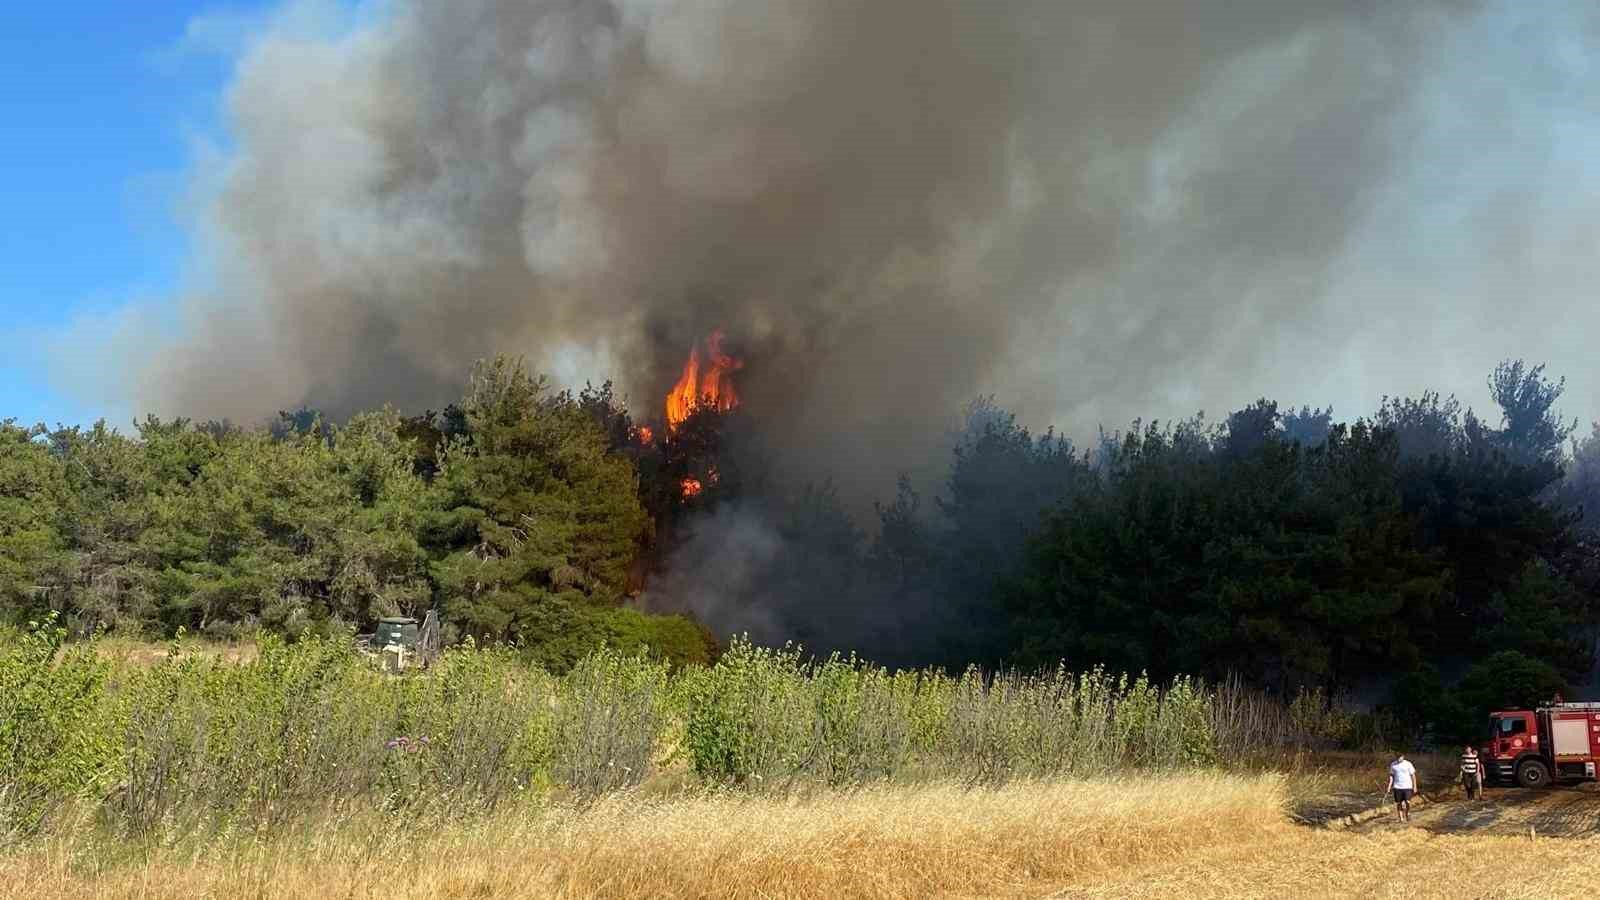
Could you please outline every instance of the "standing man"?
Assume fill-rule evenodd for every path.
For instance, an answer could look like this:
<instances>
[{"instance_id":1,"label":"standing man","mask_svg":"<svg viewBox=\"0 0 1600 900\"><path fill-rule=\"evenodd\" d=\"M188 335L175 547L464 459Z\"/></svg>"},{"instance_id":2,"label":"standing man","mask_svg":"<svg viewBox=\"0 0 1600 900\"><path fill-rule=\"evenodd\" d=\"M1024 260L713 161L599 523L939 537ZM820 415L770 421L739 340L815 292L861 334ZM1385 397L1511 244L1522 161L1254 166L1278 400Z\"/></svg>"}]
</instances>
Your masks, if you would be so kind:
<instances>
[{"instance_id":1,"label":"standing man","mask_svg":"<svg viewBox=\"0 0 1600 900\"><path fill-rule=\"evenodd\" d=\"M1409 823L1409 801L1417 788L1417 776L1415 768L1403 753L1398 753L1389 768L1389 782L1385 791L1392 791L1396 806L1398 822Z\"/></svg>"},{"instance_id":2,"label":"standing man","mask_svg":"<svg viewBox=\"0 0 1600 900\"><path fill-rule=\"evenodd\" d=\"M1474 747L1467 745L1461 758L1460 775L1468 800L1477 799L1482 788L1482 769L1478 755Z\"/></svg>"}]
</instances>

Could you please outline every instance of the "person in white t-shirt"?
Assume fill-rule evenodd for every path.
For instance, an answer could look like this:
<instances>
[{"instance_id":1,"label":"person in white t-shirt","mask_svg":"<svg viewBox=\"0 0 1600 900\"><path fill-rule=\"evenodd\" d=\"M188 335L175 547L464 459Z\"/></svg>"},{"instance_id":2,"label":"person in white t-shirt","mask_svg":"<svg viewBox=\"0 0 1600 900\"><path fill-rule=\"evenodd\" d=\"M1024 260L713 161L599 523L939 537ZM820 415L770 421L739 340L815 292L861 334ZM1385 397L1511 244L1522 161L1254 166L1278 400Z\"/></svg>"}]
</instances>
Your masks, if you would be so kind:
<instances>
[{"instance_id":1,"label":"person in white t-shirt","mask_svg":"<svg viewBox=\"0 0 1600 900\"><path fill-rule=\"evenodd\" d=\"M1412 763L1406 759L1403 753L1399 753L1389 767L1389 782L1385 790L1392 791L1396 806L1398 822L1409 822L1409 800L1416 793L1418 782L1416 770Z\"/></svg>"}]
</instances>

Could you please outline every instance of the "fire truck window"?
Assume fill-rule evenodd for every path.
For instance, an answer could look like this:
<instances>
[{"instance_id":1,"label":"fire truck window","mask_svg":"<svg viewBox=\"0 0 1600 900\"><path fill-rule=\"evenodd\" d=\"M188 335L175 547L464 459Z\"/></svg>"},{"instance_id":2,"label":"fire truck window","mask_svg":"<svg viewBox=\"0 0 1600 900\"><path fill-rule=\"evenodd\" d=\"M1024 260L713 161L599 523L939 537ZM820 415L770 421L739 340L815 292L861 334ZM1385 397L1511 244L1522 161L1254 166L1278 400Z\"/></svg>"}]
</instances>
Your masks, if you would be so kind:
<instances>
[{"instance_id":1,"label":"fire truck window","mask_svg":"<svg viewBox=\"0 0 1600 900\"><path fill-rule=\"evenodd\" d=\"M1519 718L1507 718L1499 720L1499 732L1503 736L1525 733L1526 729L1526 720Z\"/></svg>"}]
</instances>

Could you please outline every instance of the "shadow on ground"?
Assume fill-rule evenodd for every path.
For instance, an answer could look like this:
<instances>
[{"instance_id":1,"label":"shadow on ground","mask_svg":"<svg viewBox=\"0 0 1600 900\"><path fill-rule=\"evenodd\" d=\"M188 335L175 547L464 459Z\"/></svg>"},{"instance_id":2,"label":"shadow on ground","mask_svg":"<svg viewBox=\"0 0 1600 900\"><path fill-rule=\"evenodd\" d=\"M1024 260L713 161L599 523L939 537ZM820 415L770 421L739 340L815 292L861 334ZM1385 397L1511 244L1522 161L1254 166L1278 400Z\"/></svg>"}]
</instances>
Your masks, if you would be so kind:
<instances>
[{"instance_id":1,"label":"shadow on ground","mask_svg":"<svg viewBox=\"0 0 1600 900\"><path fill-rule=\"evenodd\" d=\"M1539 835L1559 837L1587 837L1600 834L1600 785L1589 784L1540 790L1512 788L1490 789L1481 799L1469 800L1461 797L1439 805L1434 815L1419 818L1418 824L1434 833L1526 834L1531 827Z\"/></svg>"}]
</instances>

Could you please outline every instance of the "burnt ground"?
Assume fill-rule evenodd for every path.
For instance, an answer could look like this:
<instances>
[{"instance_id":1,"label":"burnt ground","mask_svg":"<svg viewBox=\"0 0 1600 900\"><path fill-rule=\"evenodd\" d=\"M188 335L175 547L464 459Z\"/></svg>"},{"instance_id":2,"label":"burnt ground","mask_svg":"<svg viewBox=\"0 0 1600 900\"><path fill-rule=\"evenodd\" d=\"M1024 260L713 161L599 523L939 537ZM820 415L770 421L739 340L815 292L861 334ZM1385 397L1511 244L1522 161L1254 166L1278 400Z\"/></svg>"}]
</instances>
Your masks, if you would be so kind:
<instances>
[{"instance_id":1,"label":"burnt ground","mask_svg":"<svg viewBox=\"0 0 1600 900\"><path fill-rule=\"evenodd\" d=\"M1363 817L1374 812L1381 796L1373 791L1340 790L1297 799L1291 803L1288 812L1290 819L1298 824L1313 826L1338 826L1353 818Z\"/></svg>"},{"instance_id":2,"label":"burnt ground","mask_svg":"<svg viewBox=\"0 0 1600 900\"><path fill-rule=\"evenodd\" d=\"M1315 756L1304 769L1290 775L1287 785L1291 800L1286 811L1292 821L1304 825L1315 826L1348 827L1373 817L1386 797L1382 789L1386 780L1389 757L1384 754L1362 753L1325 753ZM1450 785L1456 773L1457 759L1453 756L1427 754L1412 756L1424 785ZM1440 800L1448 799L1451 788L1446 787L1443 792L1428 791L1430 798L1437 793ZM1419 811L1425 802L1413 804L1414 811ZM1454 787L1455 794L1461 794L1460 787Z\"/></svg>"},{"instance_id":3,"label":"burnt ground","mask_svg":"<svg viewBox=\"0 0 1600 900\"><path fill-rule=\"evenodd\" d=\"M1540 837L1589 837L1600 835L1600 783L1532 790L1513 787L1489 787L1478 800L1467 800L1459 786L1426 796L1426 803L1412 805L1412 821L1408 827L1395 822L1393 805L1389 804L1348 825L1348 830L1358 833L1379 832L1409 827L1440 834L1528 835L1530 829Z\"/></svg>"}]
</instances>

